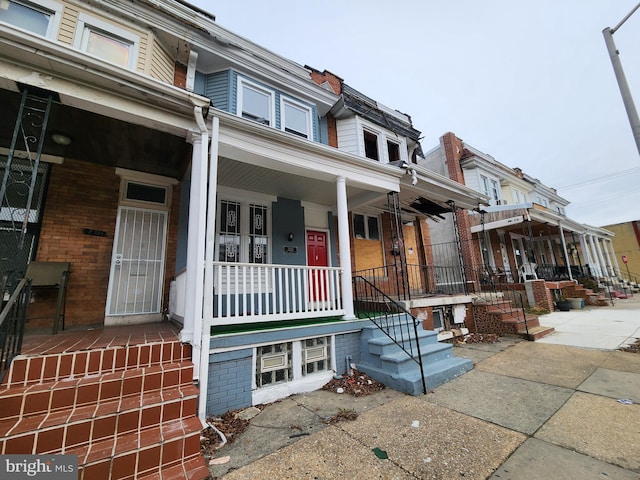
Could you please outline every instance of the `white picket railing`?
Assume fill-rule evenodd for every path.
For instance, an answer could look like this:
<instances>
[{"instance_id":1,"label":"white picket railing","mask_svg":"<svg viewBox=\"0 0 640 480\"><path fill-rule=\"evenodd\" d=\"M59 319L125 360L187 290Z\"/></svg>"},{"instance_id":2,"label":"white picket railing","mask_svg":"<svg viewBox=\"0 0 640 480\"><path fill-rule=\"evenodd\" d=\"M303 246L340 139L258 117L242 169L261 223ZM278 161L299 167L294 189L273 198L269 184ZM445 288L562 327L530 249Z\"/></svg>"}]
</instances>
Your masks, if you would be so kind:
<instances>
[{"instance_id":1,"label":"white picket railing","mask_svg":"<svg viewBox=\"0 0 640 480\"><path fill-rule=\"evenodd\" d=\"M247 263L234 263L214 262L214 316L216 324L236 324L280 320L300 319L344 314L340 286L341 269L337 267L318 267L283 265L266 265Z\"/></svg>"}]
</instances>

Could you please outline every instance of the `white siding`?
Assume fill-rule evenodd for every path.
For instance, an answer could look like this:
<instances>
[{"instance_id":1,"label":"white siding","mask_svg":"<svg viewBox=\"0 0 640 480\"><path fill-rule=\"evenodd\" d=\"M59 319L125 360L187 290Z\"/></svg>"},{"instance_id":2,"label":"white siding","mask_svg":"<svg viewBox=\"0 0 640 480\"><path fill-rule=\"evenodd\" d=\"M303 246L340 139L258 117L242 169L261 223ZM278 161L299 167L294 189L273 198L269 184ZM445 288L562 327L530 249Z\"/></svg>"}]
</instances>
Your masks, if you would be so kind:
<instances>
[{"instance_id":1,"label":"white siding","mask_svg":"<svg viewBox=\"0 0 640 480\"><path fill-rule=\"evenodd\" d=\"M338 145L339 150L358 155L364 155L360 152L359 139L359 127L355 118L351 118L346 120L337 120L336 125L337 129Z\"/></svg>"}]
</instances>

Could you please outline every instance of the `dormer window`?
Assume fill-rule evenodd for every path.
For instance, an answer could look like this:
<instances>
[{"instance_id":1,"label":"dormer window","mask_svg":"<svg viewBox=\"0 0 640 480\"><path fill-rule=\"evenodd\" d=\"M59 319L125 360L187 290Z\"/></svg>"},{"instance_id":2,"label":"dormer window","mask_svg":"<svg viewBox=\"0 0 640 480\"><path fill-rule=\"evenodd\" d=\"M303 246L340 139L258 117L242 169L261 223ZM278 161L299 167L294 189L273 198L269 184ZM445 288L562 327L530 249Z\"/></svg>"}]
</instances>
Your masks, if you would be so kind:
<instances>
[{"instance_id":1,"label":"dormer window","mask_svg":"<svg viewBox=\"0 0 640 480\"><path fill-rule=\"evenodd\" d=\"M0 0L0 21L42 36L52 37L55 32L56 26L62 6L54 2L47 0L39 2L36 4L29 2L10 0Z\"/></svg>"},{"instance_id":2,"label":"dormer window","mask_svg":"<svg viewBox=\"0 0 640 480\"><path fill-rule=\"evenodd\" d=\"M400 155L400 147L398 143L394 142L388 140L387 142L388 158L389 162L393 162L401 160Z\"/></svg>"},{"instance_id":3,"label":"dormer window","mask_svg":"<svg viewBox=\"0 0 640 480\"><path fill-rule=\"evenodd\" d=\"M108 62L127 68L133 69L136 63L139 37L130 31L120 28L98 19L81 13L79 17L75 40L74 41L74 47L87 53L100 58Z\"/></svg>"},{"instance_id":4,"label":"dormer window","mask_svg":"<svg viewBox=\"0 0 640 480\"><path fill-rule=\"evenodd\" d=\"M238 114L245 118L267 125L274 126L273 117L274 107L273 109L274 96L272 92L249 83L242 79L240 81L240 89L238 100Z\"/></svg>"},{"instance_id":5,"label":"dormer window","mask_svg":"<svg viewBox=\"0 0 640 480\"><path fill-rule=\"evenodd\" d=\"M378 136L374 133L367 130L363 130L364 139L365 155L368 158L375 160L379 160L378 141Z\"/></svg>"},{"instance_id":6,"label":"dormer window","mask_svg":"<svg viewBox=\"0 0 640 480\"><path fill-rule=\"evenodd\" d=\"M306 138L310 138L311 124L311 110L310 108L286 98L282 98L282 102L281 113L282 117L281 121L282 129L287 132Z\"/></svg>"}]
</instances>

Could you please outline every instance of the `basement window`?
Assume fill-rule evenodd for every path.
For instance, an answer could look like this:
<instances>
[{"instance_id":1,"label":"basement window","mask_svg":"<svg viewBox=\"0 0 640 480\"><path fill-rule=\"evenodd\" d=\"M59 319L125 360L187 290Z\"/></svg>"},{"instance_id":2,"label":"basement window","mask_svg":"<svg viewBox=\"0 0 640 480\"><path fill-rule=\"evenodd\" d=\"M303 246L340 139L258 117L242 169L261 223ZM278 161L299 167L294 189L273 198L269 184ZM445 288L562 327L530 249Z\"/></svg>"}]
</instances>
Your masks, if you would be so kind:
<instances>
[{"instance_id":1,"label":"basement window","mask_svg":"<svg viewBox=\"0 0 640 480\"><path fill-rule=\"evenodd\" d=\"M257 360L256 385L258 388L287 382L293 380L293 367L292 342L288 342L264 346L256 348Z\"/></svg>"},{"instance_id":2,"label":"basement window","mask_svg":"<svg viewBox=\"0 0 640 480\"><path fill-rule=\"evenodd\" d=\"M330 367L330 337L309 338L303 342L303 369L302 374L306 375L322 371L327 371Z\"/></svg>"}]
</instances>

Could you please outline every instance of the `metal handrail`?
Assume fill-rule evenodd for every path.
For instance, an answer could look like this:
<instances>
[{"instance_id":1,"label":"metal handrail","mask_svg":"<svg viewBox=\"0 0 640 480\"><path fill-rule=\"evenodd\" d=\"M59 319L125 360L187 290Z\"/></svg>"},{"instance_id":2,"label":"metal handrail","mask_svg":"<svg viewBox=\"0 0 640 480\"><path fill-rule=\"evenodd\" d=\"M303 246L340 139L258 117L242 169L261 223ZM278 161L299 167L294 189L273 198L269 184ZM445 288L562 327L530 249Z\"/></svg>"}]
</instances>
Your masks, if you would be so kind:
<instances>
[{"instance_id":1,"label":"metal handrail","mask_svg":"<svg viewBox=\"0 0 640 480\"><path fill-rule=\"evenodd\" d=\"M0 383L3 381L14 357L20 354L23 340L25 323L26 323L27 308L30 298L31 284L31 280L27 279L22 279L7 301L3 306L0 316ZM2 291L0 294L5 295Z\"/></svg>"},{"instance_id":2,"label":"metal handrail","mask_svg":"<svg viewBox=\"0 0 640 480\"><path fill-rule=\"evenodd\" d=\"M418 335L418 319L400 304L379 289L370 281L359 275L353 276L355 307L356 313L359 318L365 316L388 337L419 366L422 380L423 393L427 394L424 370ZM403 322L400 317L403 315L412 320ZM358 281L362 284L359 289ZM373 311L377 315L372 315Z\"/></svg>"}]
</instances>

